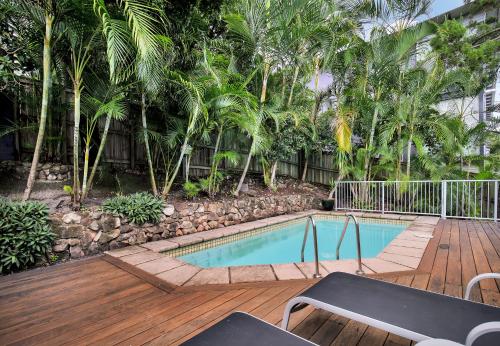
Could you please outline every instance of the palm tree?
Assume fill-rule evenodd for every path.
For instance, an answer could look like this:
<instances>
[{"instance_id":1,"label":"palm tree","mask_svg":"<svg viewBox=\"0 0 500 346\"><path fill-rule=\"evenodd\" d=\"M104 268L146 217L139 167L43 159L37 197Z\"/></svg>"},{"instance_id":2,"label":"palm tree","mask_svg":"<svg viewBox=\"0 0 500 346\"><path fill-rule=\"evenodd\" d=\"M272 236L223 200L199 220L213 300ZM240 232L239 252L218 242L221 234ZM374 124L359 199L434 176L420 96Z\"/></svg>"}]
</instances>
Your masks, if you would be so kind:
<instances>
[{"instance_id":1,"label":"palm tree","mask_svg":"<svg viewBox=\"0 0 500 346\"><path fill-rule=\"evenodd\" d=\"M84 86L84 74L92 56L92 51L97 43L98 33L100 29L98 25L95 21L87 21L87 14L91 7L89 3L82 2L79 11L79 20L77 24L67 29L67 34L70 45L71 66L68 70L73 86L74 127L73 128L73 207L78 208L80 202L80 182L79 171L80 149L79 150L80 136L81 102L81 97ZM86 156L84 161L89 162Z\"/></svg>"},{"instance_id":2,"label":"palm tree","mask_svg":"<svg viewBox=\"0 0 500 346\"><path fill-rule=\"evenodd\" d=\"M84 172L82 182L82 192L80 197L80 201L84 201L90 190L101 158L104 150L111 122L111 120L121 120L125 118L126 110L124 87L119 87L97 77L89 78L89 84L92 88L88 87L87 90L92 90L91 93L84 94L84 113L86 117L86 134L85 141ZM105 123L102 131L101 138L98 149L90 175L88 177L90 151L93 134L98 127L101 120L105 115Z\"/></svg>"},{"instance_id":3,"label":"palm tree","mask_svg":"<svg viewBox=\"0 0 500 346\"><path fill-rule=\"evenodd\" d=\"M118 9L123 17L113 18L104 0L93 0L95 12L102 24L103 34L106 40L107 59L109 64L110 78L114 83L118 83L135 74L137 80L141 82L141 116L144 141L152 190L154 194L158 194L155 180L147 132L147 125L146 112L147 108L146 93L150 93L154 97L160 89L165 59L165 49L171 45L170 39L159 32L158 28L162 26L164 16L161 10L154 6L154 1L138 0L124 0L118 3Z\"/></svg>"},{"instance_id":4,"label":"palm tree","mask_svg":"<svg viewBox=\"0 0 500 346\"><path fill-rule=\"evenodd\" d=\"M272 67L277 60L274 49L277 44L276 36L280 33L276 29L275 15L273 11L283 10L284 9L276 6L278 1L271 3L271 0L245 0L238 9L240 13L232 13L225 17L230 37L233 41L238 43L241 47L241 53L251 57L252 64L260 69L260 77L259 103L259 114L253 124L254 126L251 131L251 143L244 168L238 184L234 192L235 196L239 194L249 168L252 157L258 150L262 132L259 128L264 118L263 109L267 96L267 91L268 81Z\"/></svg>"},{"instance_id":5,"label":"palm tree","mask_svg":"<svg viewBox=\"0 0 500 346\"><path fill-rule=\"evenodd\" d=\"M11 24L20 26L27 25L43 34L43 40L42 71L43 75L42 84L42 96L38 132L32 160L31 166L23 196L23 200L29 200L36 178L36 172L43 144L48 113L50 93L52 82L52 51L54 44L54 34L58 35L62 32L63 28L61 24L69 1L64 1L44 0L35 2L26 0L9 1L9 8L21 17L21 19Z\"/></svg>"},{"instance_id":6,"label":"palm tree","mask_svg":"<svg viewBox=\"0 0 500 346\"><path fill-rule=\"evenodd\" d=\"M189 143L195 132L203 127L200 123L207 120L208 116L206 105L204 102L204 93L207 81L204 75L197 75L195 74L189 75L173 71L167 71L168 82L172 89L175 97L178 101L181 108L187 115L187 121L184 138L181 146L177 162L174 166L171 176L165 180L165 184L162 193L163 198L167 197L172 187L181 165L185 155L191 148Z\"/></svg>"}]
</instances>

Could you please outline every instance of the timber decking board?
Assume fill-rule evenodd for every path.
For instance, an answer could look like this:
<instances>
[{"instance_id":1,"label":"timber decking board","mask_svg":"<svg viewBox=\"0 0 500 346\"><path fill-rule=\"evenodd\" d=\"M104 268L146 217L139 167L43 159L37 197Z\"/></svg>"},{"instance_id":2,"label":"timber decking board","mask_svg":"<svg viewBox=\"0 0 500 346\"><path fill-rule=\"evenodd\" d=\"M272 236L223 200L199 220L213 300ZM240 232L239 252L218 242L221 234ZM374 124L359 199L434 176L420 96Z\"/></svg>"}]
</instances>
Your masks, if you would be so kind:
<instances>
[{"instance_id":1,"label":"timber decking board","mask_svg":"<svg viewBox=\"0 0 500 346\"><path fill-rule=\"evenodd\" d=\"M178 288L158 288L154 282L110 263L101 256L18 274L0 277L0 344L73 345L96 344L102 345L179 344L214 324L235 310L244 311L279 326L286 301L313 284L315 280L301 280ZM455 220L440 220L416 270L373 275L379 279L420 289L425 289L461 297L470 278L478 273L500 270L500 230L496 223ZM289 326L291 331L321 345L412 345L409 340L357 322L309 307L292 314ZM489 279L473 290L473 299L500 306L499 282Z\"/></svg>"}]
</instances>

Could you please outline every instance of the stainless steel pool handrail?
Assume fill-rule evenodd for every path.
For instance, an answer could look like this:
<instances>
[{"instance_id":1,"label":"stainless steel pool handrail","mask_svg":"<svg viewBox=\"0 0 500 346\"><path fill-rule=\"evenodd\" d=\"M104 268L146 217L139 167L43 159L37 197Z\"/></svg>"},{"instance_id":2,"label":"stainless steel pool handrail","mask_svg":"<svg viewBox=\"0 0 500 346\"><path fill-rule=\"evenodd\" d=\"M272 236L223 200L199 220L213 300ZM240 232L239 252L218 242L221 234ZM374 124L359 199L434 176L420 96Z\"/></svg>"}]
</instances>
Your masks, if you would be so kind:
<instances>
[{"instance_id":1,"label":"stainless steel pool handrail","mask_svg":"<svg viewBox=\"0 0 500 346\"><path fill-rule=\"evenodd\" d=\"M339 260L340 256L340 248L344 238L351 217L355 224L356 232L357 249L358 263L358 269L355 274L361 275L365 274L362 268L361 255L360 235L359 224L357 218L352 214L347 214L346 219L343 230L337 245L336 252L336 259Z\"/></svg>"},{"instance_id":2,"label":"stainless steel pool handrail","mask_svg":"<svg viewBox=\"0 0 500 346\"><path fill-rule=\"evenodd\" d=\"M319 272L319 258L318 254L317 233L317 229L316 224L314 219L310 214L307 218L306 228L305 229L301 252L301 261L304 262L304 256L305 248L307 240L309 228L309 224L311 223L313 228L314 254L315 258L315 274L313 274L313 278L320 278L322 277L320 273Z\"/></svg>"}]
</instances>

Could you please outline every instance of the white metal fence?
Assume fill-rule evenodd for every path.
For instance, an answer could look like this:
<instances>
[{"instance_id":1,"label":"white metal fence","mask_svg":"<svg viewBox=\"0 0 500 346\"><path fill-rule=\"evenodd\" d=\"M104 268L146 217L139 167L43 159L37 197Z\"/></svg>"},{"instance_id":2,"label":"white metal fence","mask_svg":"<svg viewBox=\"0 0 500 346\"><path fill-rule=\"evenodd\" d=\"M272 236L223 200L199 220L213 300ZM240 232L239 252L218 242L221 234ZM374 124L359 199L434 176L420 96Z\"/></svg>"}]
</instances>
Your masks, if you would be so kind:
<instances>
[{"instance_id":1,"label":"white metal fence","mask_svg":"<svg viewBox=\"0 0 500 346\"><path fill-rule=\"evenodd\" d=\"M441 181L338 181L335 188L335 209L340 210L367 211L395 213L403 213L429 215L437 215L443 218L453 218L498 220L499 208L498 202L499 196L499 180L445 180Z\"/></svg>"}]
</instances>

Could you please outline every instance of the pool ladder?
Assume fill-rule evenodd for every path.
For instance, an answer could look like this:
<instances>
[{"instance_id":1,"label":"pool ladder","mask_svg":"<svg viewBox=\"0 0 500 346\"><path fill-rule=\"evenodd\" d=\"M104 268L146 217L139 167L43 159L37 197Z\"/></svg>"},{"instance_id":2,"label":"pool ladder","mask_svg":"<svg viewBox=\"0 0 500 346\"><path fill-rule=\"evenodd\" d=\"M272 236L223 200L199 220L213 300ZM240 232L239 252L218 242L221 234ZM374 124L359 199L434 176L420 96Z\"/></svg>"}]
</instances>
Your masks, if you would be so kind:
<instances>
[{"instance_id":1,"label":"pool ladder","mask_svg":"<svg viewBox=\"0 0 500 346\"><path fill-rule=\"evenodd\" d=\"M340 248L342 243L349 223L351 219L354 221L355 225L356 235L357 247L357 251L358 269L355 273L359 275L364 275L364 272L362 268L361 255L360 233L358 220L357 219L353 214L347 214L343 230L340 238L337 245L336 250L336 259L339 260L340 256Z\"/></svg>"},{"instance_id":2,"label":"pool ladder","mask_svg":"<svg viewBox=\"0 0 500 346\"><path fill-rule=\"evenodd\" d=\"M309 229L309 225L312 224L313 230L314 251L315 261L315 273L313 274L313 278L321 278L322 276L319 272L318 246L317 241L317 229L316 224L312 216L310 214L307 218L307 221L304 235L302 247L301 252L301 261L304 262L304 253L308 235Z\"/></svg>"},{"instance_id":3,"label":"pool ladder","mask_svg":"<svg viewBox=\"0 0 500 346\"><path fill-rule=\"evenodd\" d=\"M342 244L349 223L351 219L354 221L356 231L358 266L358 270L356 270L356 274L361 275L365 274L362 268L361 255L360 232L359 227L359 223L356 217L352 214L347 214L343 230L340 238L337 245L336 250L336 259L339 260L340 256L340 248ZM309 225L312 224L313 230L314 251L315 261L315 273L313 274L313 278L321 278L322 276L319 272L318 246L317 241L317 229L315 221L313 217L310 214L307 218L307 221L302 245L301 252L301 261L304 262L304 255L309 229Z\"/></svg>"}]
</instances>

